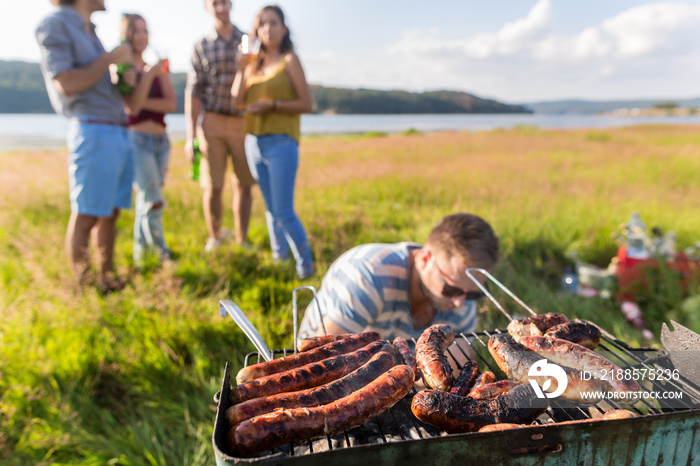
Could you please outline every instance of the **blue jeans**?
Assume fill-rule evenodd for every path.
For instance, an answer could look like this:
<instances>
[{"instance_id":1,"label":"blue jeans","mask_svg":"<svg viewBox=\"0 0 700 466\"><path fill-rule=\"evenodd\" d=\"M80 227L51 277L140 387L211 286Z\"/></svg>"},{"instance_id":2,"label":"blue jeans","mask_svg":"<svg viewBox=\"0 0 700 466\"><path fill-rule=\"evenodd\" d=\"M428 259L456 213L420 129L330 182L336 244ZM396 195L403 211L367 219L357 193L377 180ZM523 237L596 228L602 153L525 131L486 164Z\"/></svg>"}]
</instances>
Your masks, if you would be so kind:
<instances>
[{"instance_id":1,"label":"blue jeans","mask_svg":"<svg viewBox=\"0 0 700 466\"><path fill-rule=\"evenodd\" d=\"M161 258L170 258L170 250L166 247L163 226L163 213L165 202L163 195L163 188L168 168L170 156L170 144L167 134L153 135L129 131L129 139L134 157L135 167L134 188L136 192L134 227L133 234L133 258L136 263L141 260L145 251L155 252Z\"/></svg>"},{"instance_id":2,"label":"blue jeans","mask_svg":"<svg viewBox=\"0 0 700 466\"><path fill-rule=\"evenodd\" d=\"M294 210L294 197L295 181L299 158L298 143L287 135L277 134L258 136L247 134L245 141L246 154L251 171L261 190L266 206L266 217L273 258L279 260L288 260L290 247L296 263L296 270L299 277L304 278L310 275L314 267L311 251L304 228Z\"/></svg>"}]
</instances>

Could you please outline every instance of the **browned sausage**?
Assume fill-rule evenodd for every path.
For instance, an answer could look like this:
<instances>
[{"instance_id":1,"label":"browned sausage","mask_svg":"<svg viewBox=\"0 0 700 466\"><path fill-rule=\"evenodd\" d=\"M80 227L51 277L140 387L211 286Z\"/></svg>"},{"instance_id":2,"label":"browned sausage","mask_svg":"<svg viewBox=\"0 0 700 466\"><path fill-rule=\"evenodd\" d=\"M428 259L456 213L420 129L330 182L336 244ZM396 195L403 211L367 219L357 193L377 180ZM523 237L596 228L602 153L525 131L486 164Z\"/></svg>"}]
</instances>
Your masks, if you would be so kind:
<instances>
[{"instance_id":1,"label":"browned sausage","mask_svg":"<svg viewBox=\"0 0 700 466\"><path fill-rule=\"evenodd\" d=\"M483 385L474 388L469 392L467 396L477 399L488 399L495 398L504 394L519 384L520 383L510 380L503 380Z\"/></svg>"},{"instance_id":2,"label":"browned sausage","mask_svg":"<svg viewBox=\"0 0 700 466\"><path fill-rule=\"evenodd\" d=\"M495 334L489 339L488 346L489 351L494 358L497 364L509 379L528 385L531 379L536 381L541 388L548 380L553 380L550 392L558 388L556 380L545 376L529 375L530 369L544 358L535 352L529 351L519 344L508 334ZM601 400L601 383L593 377L586 381L581 371L562 366L567 378L567 385L565 390L560 396L561 398L578 404L587 405L595 404Z\"/></svg>"},{"instance_id":3,"label":"browned sausage","mask_svg":"<svg viewBox=\"0 0 700 466\"><path fill-rule=\"evenodd\" d=\"M469 360L465 362L465 363L458 377L450 390L450 393L459 396L467 396L467 395L474 385L479 375L479 368L476 362Z\"/></svg>"},{"instance_id":4,"label":"browned sausage","mask_svg":"<svg viewBox=\"0 0 700 466\"><path fill-rule=\"evenodd\" d=\"M564 315L559 313L546 313L514 320L508 325L507 329L517 342L520 337L530 335L542 335L550 328L556 325L567 322L568 318Z\"/></svg>"},{"instance_id":5,"label":"browned sausage","mask_svg":"<svg viewBox=\"0 0 700 466\"><path fill-rule=\"evenodd\" d=\"M414 396L411 407L413 414L421 421L444 430L449 433L468 432L474 432L487 424L505 423L529 424L547 409L548 399L538 399L533 389L528 383L516 387L507 393L496 398L483 400L478 400L468 397L461 397L437 390L422 390Z\"/></svg>"},{"instance_id":6,"label":"browned sausage","mask_svg":"<svg viewBox=\"0 0 700 466\"><path fill-rule=\"evenodd\" d=\"M594 351L572 342L556 338L540 336L528 336L520 339L520 344L526 348L547 359L559 365L572 368L578 372L587 372L600 379L613 390L625 395L615 400L625 404L633 404L640 400L636 395L642 389L636 380L625 380L624 373L621 368Z\"/></svg>"},{"instance_id":7,"label":"browned sausage","mask_svg":"<svg viewBox=\"0 0 700 466\"><path fill-rule=\"evenodd\" d=\"M261 398L256 398L240 403L232 405L226 412L226 418L230 425L235 425L245 420L261 414L267 413L279 408L298 408L324 405L349 395L353 392L366 385L395 365L394 355L387 351L383 351L376 354L365 364L353 372L339 379L318 387L306 390L282 393Z\"/></svg>"},{"instance_id":8,"label":"browned sausage","mask_svg":"<svg viewBox=\"0 0 700 466\"><path fill-rule=\"evenodd\" d=\"M513 429L518 428L527 427L521 424L509 423L501 423L497 424L492 424L486 425L477 431L481 433L486 432L500 431Z\"/></svg>"},{"instance_id":9,"label":"browned sausage","mask_svg":"<svg viewBox=\"0 0 700 466\"><path fill-rule=\"evenodd\" d=\"M297 349L301 352L307 351L309 350L335 341L342 340L350 336L352 334L338 334L336 335L329 335L312 337L301 339L298 343Z\"/></svg>"},{"instance_id":10,"label":"browned sausage","mask_svg":"<svg viewBox=\"0 0 700 466\"><path fill-rule=\"evenodd\" d=\"M419 381L421 377L421 373L419 369L415 358L408 343L404 338L400 337L396 337L393 341L393 346L399 356L400 360L403 364L407 365L413 369L415 381Z\"/></svg>"},{"instance_id":11,"label":"browned sausage","mask_svg":"<svg viewBox=\"0 0 700 466\"><path fill-rule=\"evenodd\" d=\"M412 369L404 364L392 368L364 387L341 399L323 406L311 408L281 409L249 419L229 430L227 437L227 445L231 452L238 456L249 456L293 441L298 442L327 435L333 435L344 430L363 424L392 406L407 394L413 386L414 378Z\"/></svg>"},{"instance_id":12,"label":"browned sausage","mask_svg":"<svg viewBox=\"0 0 700 466\"><path fill-rule=\"evenodd\" d=\"M355 370L366 362L375 354L381 351L391 352L391 346L385 341L375 341L351 353L343 354L335 356L286 371L255 379L238 385L231 390L230 397L233 404L256 398L273 395L278 393L302 390L322 385L344 376Z\"/></svg>"},{"instance_id":13,"label":"browned sausage","mask_svg":"<svg viewBox=\"0 0 700 466\"><path fill-rule=\"evenodd\" d=\"M438 390L448 391L453 384L454 378L450 364L444 352L454 342L454 333L450 325L438 324L429 327L422 333L417 342L416 347L416 360L426 385L431 388Z\"/></svg>"},{"instance_id":14,"label":"browned sausage","mask_svg":"<svg viewBox=\"0 0 700 466\"><path fill-rule=\"evenodd\" d=\"M334 356L351 352L381 338L378 332L368 331L356 335L352 335L344 339L335 341L308 351L295 354L281 358L255 364L251 365L240 370L236 378L237 383L239 384L276 373L281 372L325 359Z\"/></svg>"},{"instance_id":15,"label":"browned sausage","mask_svg":"<svg viewBox=\"0 0 700 466\"><path fill-rule=\"evenodd\" d=\"M567 322L555 326L546 331L544 335L549 337L558 338L573 342L590 349L595 349L599 344L601 336L600 330L595 326L586 322Z\"/></svg>"},{"instance_id":16,"label":"browned sausage","mask_svg":"<svg viewBox=\"0 0 700 466\"><path fill-rule=\"evenodd\" d=\"M478 376L473 385L472 389L480 387L480 386L496 382L498 380L496 376L493 372L489 371L485 371Z\"/></svg>"}]
</instances>

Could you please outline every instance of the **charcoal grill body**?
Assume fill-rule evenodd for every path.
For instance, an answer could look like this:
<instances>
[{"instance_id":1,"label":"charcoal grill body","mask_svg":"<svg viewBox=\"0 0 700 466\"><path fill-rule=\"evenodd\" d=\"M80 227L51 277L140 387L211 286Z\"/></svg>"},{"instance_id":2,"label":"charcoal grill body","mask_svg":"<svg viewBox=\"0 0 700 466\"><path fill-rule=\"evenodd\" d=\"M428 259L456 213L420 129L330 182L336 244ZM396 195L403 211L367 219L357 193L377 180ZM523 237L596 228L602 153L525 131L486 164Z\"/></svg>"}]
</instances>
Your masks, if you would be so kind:
<instances>
[{"instance_id":1,"label":"charcoal grill body","mask_svg":"<svg viewBox=\"0 0 700 466\"><path fill-rule=\"evenodd\" d=\"M552 465L610 464L643 465L653 464L688 465L700 464L700 404L693 404L679 410L653 411L635 418L617 420L595 421L590 420L575 424L544 424L505 431L485 433L447 434L421 423L409 412L413 390L387 413L381 416L398 425L406 424L410 434L397 438L374 437L365 443L351 443L346 433L312 443L327 444L330 450L311 452L304 445L280 449L252 458L238 458L226 453L225 440L228 428L224 414L230 406L230 367L227 363L218 400L217 413L212 441L218 466L229 465L308 465L331 464L335 466L364 464L399 465L411 464L434 465L495 464ZM691 387L694 401L698 401L696 387ZM376 424L382 427L378 417Z\"/></svg>"}]
</instances>

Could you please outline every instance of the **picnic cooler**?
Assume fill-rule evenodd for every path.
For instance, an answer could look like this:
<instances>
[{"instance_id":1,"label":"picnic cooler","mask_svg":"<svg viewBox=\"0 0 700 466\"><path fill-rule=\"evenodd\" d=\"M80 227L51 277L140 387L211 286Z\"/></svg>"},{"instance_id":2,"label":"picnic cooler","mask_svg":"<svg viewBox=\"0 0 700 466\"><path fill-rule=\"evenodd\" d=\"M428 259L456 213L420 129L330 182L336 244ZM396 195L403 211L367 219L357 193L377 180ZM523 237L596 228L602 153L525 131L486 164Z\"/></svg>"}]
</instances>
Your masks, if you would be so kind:
<instances>
[{"instance_id":1,"label":"picnic cooler","mask_svg":"<svg viewBox=\"0 0 700 466\"><path fill-rule=\"evenodd\" d=\"M250 458L236 457L227 450L225 441L228 429L225 413L231 405L231 366L226 363L221 388L214 398L217 408L212 440L217 465L295 465L422 464L520 464L689 464L700 464L700 388L697 376L687 378L681 370L676 380L651 380L641 384L644 392L674 392L677 398L652 400L644 397L629 409L639 416L634 418L598 421L592 419L622 406L609 399L592 406L580 407L556 398L549 399L549 407L530 427L493 432L450 434L419 421L411 412L411 401L416 392L415 387L392 407L364 424L336 435L298 443L290 443ZM609 359L622 369L675 370L673 360L668 351L651 347L633 348L602 329L599 350L614 355L617 360ZM508 332L504 328L464 334L456 332L455 341L459 339L470 348L478 365L504 379L502 372L495 364L486 346L491 335ZM250 353L245 357L244 366L264 361L260 351ZM291 349L272 350L264 359L283 357L293 353ZM456 362L455 356L449 348L445 353ZM557 424L568 420L584 420L577 423ZM487 290L482 290L502 310ZM520 302L518 298L503 288L512 297ZM416 340L408 342L415 348Z\"/></svg>"}]
</instances>

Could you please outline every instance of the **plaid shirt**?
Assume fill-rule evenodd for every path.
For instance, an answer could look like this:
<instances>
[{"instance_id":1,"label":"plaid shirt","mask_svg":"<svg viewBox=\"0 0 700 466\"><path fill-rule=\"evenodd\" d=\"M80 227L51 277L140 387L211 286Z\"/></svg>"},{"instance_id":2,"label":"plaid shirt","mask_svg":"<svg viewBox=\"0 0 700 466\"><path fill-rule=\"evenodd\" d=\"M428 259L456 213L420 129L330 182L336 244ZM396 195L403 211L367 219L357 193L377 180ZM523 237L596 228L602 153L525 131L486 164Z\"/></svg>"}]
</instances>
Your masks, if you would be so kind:
<instances>
[{"instance_id":1,"label":"plaid shirt","mask_svg":"<svg viewBox=\"0 0 700 466\"><path fill-rule=\"evenodd\" d=\"M189 94L200 99L202 103L202 110L206 112L213 112L232 115L243 115L243 112L237 109L234 98L231 94L231 88L237 70L236 57L243 33L234 25L233 33L228 40L220 35L214 30L195 44L191 60L192 68L188 74L187 85L186 89Z\"/></svg>"}]
</instances>

